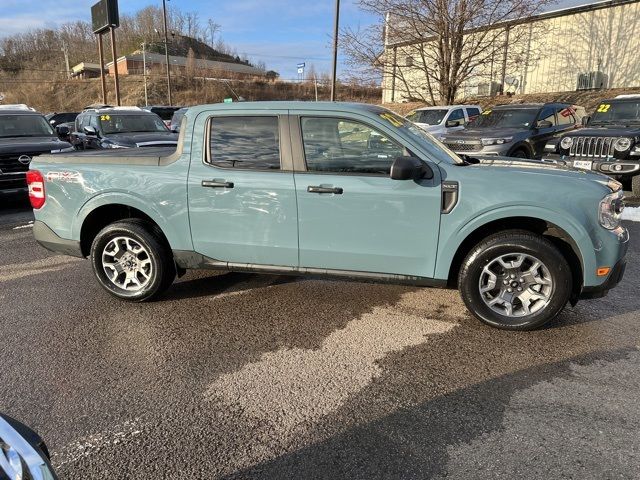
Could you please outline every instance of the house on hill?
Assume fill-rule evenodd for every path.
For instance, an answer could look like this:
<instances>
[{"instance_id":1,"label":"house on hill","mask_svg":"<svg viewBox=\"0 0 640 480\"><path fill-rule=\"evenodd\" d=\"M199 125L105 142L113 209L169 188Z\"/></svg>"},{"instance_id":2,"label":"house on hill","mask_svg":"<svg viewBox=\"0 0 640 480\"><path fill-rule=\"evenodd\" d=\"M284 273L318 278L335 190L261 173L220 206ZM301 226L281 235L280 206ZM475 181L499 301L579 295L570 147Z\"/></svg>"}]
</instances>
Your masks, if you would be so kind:
<instances>
[{"instance_id":1,"label":"house on hill","mask_svg":"<svg viewBox=\"0 0 640 480\"><path fill-rule=\"evenodd\" d=\"M253 66L242 63L201 59L190 57L169 55L169 62L172 73L185 73L188 69L193 71L200 76L220 77L227 75L246 77L264 77L267 72ZM167 68L165 55L156 53L145 53L137 52L117 58L117 66L119 75L143 75L146 62L147 72L154 71L163 71ZM114 65L112 61L105 65L110 75L114 75Z\"/></svg>"}]
</instances>

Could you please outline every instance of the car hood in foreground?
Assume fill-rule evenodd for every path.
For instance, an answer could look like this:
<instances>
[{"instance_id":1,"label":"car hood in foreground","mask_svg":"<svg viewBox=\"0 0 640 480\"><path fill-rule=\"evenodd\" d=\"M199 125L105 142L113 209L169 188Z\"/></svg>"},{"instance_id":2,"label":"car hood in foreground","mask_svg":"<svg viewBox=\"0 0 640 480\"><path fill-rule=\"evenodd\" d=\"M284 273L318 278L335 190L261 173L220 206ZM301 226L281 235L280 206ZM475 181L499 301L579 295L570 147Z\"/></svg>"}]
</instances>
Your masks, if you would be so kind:
<instances>
[{"instance_id":1,"label":"car hood in foreground","mask_svg":"<svg viewBox=\"0 0 640 480\"><path fill-rule=\"evenodd\" d=\"M446 140L457 139L462 139L469 140L467 139L496 138L511 137L528 132L529 130L525 129L515 128L466 128L463 130L458 131L445 135Z\"/></svg>"},{"instance_id":2,"label":"car hood in foreground","mask_svg":"<svg viewBox=\"0 0 640 480\"><path fill-rule=\"evenodd\" d=\"M618 125L605 126L604 126L582 128L582 129L572 131L562 136L583 137L583 136L604 137L631 136L630 137L640 136L640 126L634 125L635 126L626 127Z\"/></svg>"},{"instance_id":3,"label":"car hood in foreground","mask_svg":"<svg viewBox=\"0 0 640 480\"><path fill-rule=\"evenodd\" d=\"M65 149L72 147L69 143L61 140L56 137L47 136L45 137L28 137L6 138L0 138L0 155L23 154L37 154L50 153L53 151Z\"/></svg>"},{"instance_id":4,"label":"car hood in foreground","mask_svg":"<svg viewBox=\"0 0 640 480\"><path fill-rule=\"evenodd\" d=\"M611 179L604 175L598 173L580 169L576 169L567 165L553 161L544 161L521 159L517 159L510 157L482 156L473 156L480 162L469 166L466 168L503 168L529 175L534 174L571 177L595 181L606 186Z\"/></svg>"}]
</instances>

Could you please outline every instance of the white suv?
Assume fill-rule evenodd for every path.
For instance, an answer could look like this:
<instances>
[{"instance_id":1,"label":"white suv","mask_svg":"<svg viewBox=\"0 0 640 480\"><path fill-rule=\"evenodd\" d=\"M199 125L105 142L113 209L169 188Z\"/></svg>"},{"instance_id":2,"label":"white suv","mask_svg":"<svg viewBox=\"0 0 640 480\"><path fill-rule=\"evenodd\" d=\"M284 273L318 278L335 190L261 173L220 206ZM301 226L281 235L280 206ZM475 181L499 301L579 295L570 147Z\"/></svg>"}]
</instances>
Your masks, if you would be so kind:
<instances>
[{"instance_id":1,"label":"white suv","mask_svg":"<svg viewBox=\"0 0 640 480\"><path fill-rule=\"evenodd\" d=\"M466 124L481 114L481 107L477 105L453 105L451 106L443 106L425 107L416 110L406 116L409 120L438 138L448 133L463 129Z\"/></svg>"}]
</instances>

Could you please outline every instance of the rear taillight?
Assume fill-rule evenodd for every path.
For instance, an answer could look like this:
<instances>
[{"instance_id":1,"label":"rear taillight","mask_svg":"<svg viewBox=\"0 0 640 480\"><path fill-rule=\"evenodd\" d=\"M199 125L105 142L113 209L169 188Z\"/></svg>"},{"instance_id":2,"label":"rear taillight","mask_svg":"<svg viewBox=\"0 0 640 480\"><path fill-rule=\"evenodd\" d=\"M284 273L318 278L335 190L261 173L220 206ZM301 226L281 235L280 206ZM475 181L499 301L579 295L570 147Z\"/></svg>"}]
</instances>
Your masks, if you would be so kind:
<instances>
[{"instance_id":1,"label":"rear taillight","mask_svg":"<svg viewBox=\"0 0 640 480\"><path fill-rule=\"evenodd\" d=\"M45 203L46 198L45 195L45 190L44 179L41 173L37 170L28 170L26 176L28 187L29 199L31 204L34 209L40 209Z\"/></svg>"}]
</instances>

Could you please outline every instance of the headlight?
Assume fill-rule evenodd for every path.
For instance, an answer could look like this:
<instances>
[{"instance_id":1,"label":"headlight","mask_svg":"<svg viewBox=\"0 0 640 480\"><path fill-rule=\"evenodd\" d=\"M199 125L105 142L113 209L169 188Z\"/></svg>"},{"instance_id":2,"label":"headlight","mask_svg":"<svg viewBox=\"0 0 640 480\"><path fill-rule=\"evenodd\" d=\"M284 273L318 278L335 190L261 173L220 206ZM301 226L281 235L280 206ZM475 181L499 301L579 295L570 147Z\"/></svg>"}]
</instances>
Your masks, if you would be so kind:
<instances>
[{"instance_id":1,"label":"headlight","mask_svg":"<svg viewBox=\"0 0 640 480\"><path fill-rule=\"evenodd\" d=\"M604 197L599 206L599 220L601 225L606 229L613 230L619 227L620 225L622 213L624 209L624 195L622 189L605 197Z\"/></svg>"},{"instance_id":2,"label":"headlight","mask_svg":"<svg viewBox=\"0 0 640 480\"><path fill-rule=\"evenodd\" d=\"M631 147L631 143L632 143L630 138L622 137L617 140L614 145L614 149L617 151L622 152L627 150Z\"/></svg>"},{"instance_id":3,"label":"headlight","mask_svg":"<svg viewBox=\"0 0 640 480\"><path fill-rule=\"evenodd\" d=\"M499 145L507 143L511 141L513 137L507 137L505 138L482 138L481 141L482 145L484 146Z\"/></svg>"},{"instance_id":4,"label":"headlight","mask_svg":"<svg viewBox=\"0 0 640 480\"><path fill-rule=\"evenodd\" d=\"M103 141L101 145L102 145L103 148L110 149L117 149L130 148L130 147L114 143L113 143L109 141Z\"/></svg>"},{"instance_id":5,"label":"headlight","mask_svg":"<svg viewBox=\"0 0 640 480\"><path fill-rule=\"evenodd\" d=\"M67 148L52 150L51 151L52 155L54 153L65 153L74 152L76 148L72 147L67 147Z\"/></svg>"},{"instance_id":6,"label":"headlight","mask_svg":"<svg viewBox=\"0 0 640 480\"><path fill-rule=\"evenodd\" d=\"M560 144L561 148L565 150L569 150L573 144L574 142L573 138L571 137L564 137L560 142Z\"/></svg>"}]
</instances>

